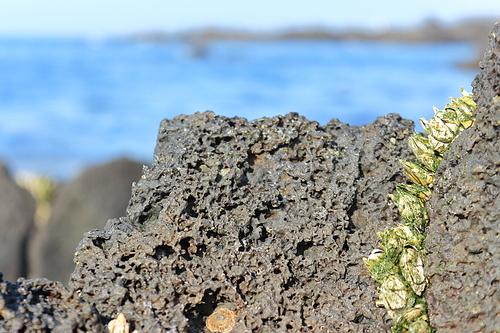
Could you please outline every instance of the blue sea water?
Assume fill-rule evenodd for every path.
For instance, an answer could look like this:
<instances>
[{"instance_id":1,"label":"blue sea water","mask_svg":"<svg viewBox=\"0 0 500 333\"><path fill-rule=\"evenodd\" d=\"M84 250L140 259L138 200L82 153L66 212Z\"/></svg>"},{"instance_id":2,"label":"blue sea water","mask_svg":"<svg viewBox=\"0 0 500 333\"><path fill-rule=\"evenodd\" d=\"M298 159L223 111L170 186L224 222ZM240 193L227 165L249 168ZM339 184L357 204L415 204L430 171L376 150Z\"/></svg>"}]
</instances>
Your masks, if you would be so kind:
<instances>
[{"instance_id":1,"label":"blue sea water","mask_svg":"<svg viewBox=\"0 0 500 333\"><path fill-rule=\"evenodd\" d=\"M238 116L253 119L295 112L324 125L333 117L355 126L369 123L379 116L395 112L415 121L422 117L430 118L433 114L432 106L443 107L450 96L460 96L459 87L469 90L476 72L459 69L455 64L471 60L475 55L472 45L467 43L407 44L384 42L348 41L261 41L215 42L205 45L198 57L192 44L180 41L158 44L92 40L5 38L0 40L0 156L13 172L28 171L47 174L60 180L68 179L89 165L101 163L123 155L146 162L151 162L159 123L162 119L207 110L229 117Z\"/></svg>"}]
</instances>

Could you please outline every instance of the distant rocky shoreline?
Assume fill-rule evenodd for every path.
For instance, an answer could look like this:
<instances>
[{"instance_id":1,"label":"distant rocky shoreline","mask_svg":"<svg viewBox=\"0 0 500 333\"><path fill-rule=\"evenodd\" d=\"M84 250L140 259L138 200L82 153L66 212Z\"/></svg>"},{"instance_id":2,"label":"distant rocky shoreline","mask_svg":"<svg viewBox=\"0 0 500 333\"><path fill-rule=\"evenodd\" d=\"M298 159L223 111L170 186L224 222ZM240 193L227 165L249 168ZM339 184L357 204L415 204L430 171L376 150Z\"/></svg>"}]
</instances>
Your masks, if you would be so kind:
<instances>
[{"instance_id":1,"label":"distant rocky shoreline","mask_svg":"<svg viewBox=\"0 0 500 333\"><path fill-rule=\"evenodd\" d=\"M199 50L199 54L203 54L203 50L206 45L215 41L276 41L280 40L291 41L319 40L330 41L347 40L370 41L383 41L413 43L434 42L473 42L477 51L477 56L471 61L459 65L469 69L479 69L478 64L488 43L487 37L492 25L497 21L493 18L478 18L461 21L451 24L445 24L431 19L419 26L410 28L368 29L353 28L349 29L307 28L284 29L280 31L255 31L208 28L176 33L171 33L159 31L147 31L114 38L114 40L142 43L163 43L178 40L183 40L191 42L194 50Z\"/></svg>"},{"instance_id":2,"label":"distant rocky shoreline","mask_svg":"<svg viewBox=\"0 0 500 333\"><path fill-rule=\"evenodd\" d=\"M405 42L436 42L459 41L472 41L480 39L488 40L487 35L496 20L489 18L464 20L453 24L445 24L430 19L422 25L410 28L368 29L352 28L340 29L318 28L292 28L279 31L257 31L209 28L192 30L192 31L172 33L159 31L150 31L140 32L121 37L118 39L140 42L167 42L180 39L187 40L304 40L379 40Z\"/></svg>"}]
</instances>

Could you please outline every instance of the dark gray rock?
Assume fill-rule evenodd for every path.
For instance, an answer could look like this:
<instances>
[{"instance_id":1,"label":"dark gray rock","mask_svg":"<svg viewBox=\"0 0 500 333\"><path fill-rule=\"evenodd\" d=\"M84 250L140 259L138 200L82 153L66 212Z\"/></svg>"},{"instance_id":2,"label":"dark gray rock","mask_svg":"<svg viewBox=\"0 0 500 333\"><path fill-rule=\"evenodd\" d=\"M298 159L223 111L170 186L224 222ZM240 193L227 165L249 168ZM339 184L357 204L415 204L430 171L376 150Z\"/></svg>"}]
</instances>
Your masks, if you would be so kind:
<instances>
[{"instance_id":1,"label":"dark gray rock","mask_svg":"<svg viewBox=\"0 0 500 333\"><path fill-rule=\"evenodd\" d=\"M73 258L75 250L84 233L91 229L98 228L103 228L107 220L124 215L130 198L131 184L140 178L142 171L142 164L124 158L105 164L87 169L77 178L56 188L52 213L45 227L37 233L30 250L31 271L30 277L43 277L67 283L70 275L74 268Z\"/></svg>"},{"instance_id":2,"label":"dark gray rock","mask_svg":"<svg viewBox=\"0 0 500 333\"><path fill-rule=\"evenodd\" d=\"M68 290L60 283L44 279L33 279L27 280L20 278L16 283L4 282L0 273L0 332L10 333L17 332L29 333L48 332L58 333L77 332L89 332L100 333L104 331L101 322L101 318L92 306L80 300L77 294Z\"/></svg>"},{"instance_id":3,"label":"dark gray rock","mask_svg":"<svg viewBox=\"0 0 500 333\"><path fill-rule=\"evenodd\" d=\"M34 224L35 206L35 202L31 195L24 189L18 186L10 176L5 166L0 164L0 264L0 272L3 272L5 278L14 281L21 276L26 277L28 268L27 247L27 243Z\"/></svg>"},{"instance_id":4,"label":"dark gray rock","mask_svg":"<svg viewBox=\"0 0 500 333\"><path fill-rule=\"evenodd\" d=\"M500 332L500 158L500 25L497 23L492 33L489 46L481 64L481 72L473 82L474 94L477 104L477 120L475 126L465 131L454 141L439 168L432 197L430 201L430 225L426 242L429 253L427 257L426 273L431 276L431 287L427 294L431 323L440 332Z\"/></svg>"},{"instance_id":5,"label":"dark gray rock","mask_svg":"<svg viewBox=\"0 0 500 333\"><path fill-rule=\"evenodd\" d=\"M95 305L101 315L111 318L122 311L140 332L203 332L206 317L221 303L230 303L238 309L236 332L386 332L388 319L384 309L375 306L376 287L362 261L378 243L376 232L395 224L399 216L387 196L404 177L397 158L410 158L406 140L413 128L413 122L392 114L377 119L374 124L356 128L333 120L325 127L294 114L249 122L241 118L225 118L206 112L163 121L160 128L154 164L134 187L126 217L110 220L103 231L94 230L88 233L79 245L75 258L77 265L69 284L88 302Z\"/></svg>"}]
</instances>

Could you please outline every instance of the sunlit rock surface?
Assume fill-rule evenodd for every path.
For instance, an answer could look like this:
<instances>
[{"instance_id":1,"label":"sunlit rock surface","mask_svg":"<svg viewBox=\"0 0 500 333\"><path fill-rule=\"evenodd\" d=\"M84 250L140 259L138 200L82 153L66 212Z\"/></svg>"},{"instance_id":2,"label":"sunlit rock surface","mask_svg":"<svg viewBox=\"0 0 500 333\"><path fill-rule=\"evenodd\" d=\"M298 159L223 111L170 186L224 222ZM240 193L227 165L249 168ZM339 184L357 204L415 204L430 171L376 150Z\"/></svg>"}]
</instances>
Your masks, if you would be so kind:
<instances>
[{"instance_id":1,"label":"sunlit rock surface","mask_svg":"<svg viewBox=\"0 0 500 333\"><path fill-rule=\"evenodd\" d=\"M206 318L222 303L232 303L238 314L234 331L297 332L307 329L317 332L385 332L386 311L375 306L376 288L361 260L377 243L376 232L397 221L397 212L387 198L397 182L404 180L398 157L410 158L406 141L414 124L394 114L378 118L374 124L356 128L333 120L325 128L296 114L250 121L240 118L225 118L206 112L162 121L152 168L145 169L143 177L134 188L126 217L109 221L104 231L91 231L81 242L75 259L78 264L69 286L81 292L82 299L93 304L102 315L112 317L120 311L141 331L198 332L204 328Z\"/></svg>"}]
</instances>

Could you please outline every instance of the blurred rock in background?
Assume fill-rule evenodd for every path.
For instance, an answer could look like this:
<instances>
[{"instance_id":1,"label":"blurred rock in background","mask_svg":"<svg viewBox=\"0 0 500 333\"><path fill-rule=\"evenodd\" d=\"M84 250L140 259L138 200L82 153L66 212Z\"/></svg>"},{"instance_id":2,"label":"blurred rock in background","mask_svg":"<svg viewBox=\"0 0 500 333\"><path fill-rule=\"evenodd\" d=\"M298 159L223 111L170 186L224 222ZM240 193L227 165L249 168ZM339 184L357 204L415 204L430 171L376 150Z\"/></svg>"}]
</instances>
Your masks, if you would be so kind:
<instances>
[{"instance_id":1,"label":"blurred rock in background","mask_svg":"<svg viewBox=\"0 0 500 333\"><path fill-rule=\"evenodd\" d=\"M7 169L4 165L0 164L0 267L0 272L3 272L4 279L15 281L18 277L27 275L28 262L26 247L30 232L32 231L34 224L35 208L35 201L29 192L19 186L11 177Z\"/></svg>"},{"instance_id":2,"label":"blurred rock in background","mask_svg":"<svg viewBox=\"0 0 500 333\"><path fill-rule=\"evenodd\" d=\"M73 257L77 245L84 233L92 229L103 227L108 219L124 215L130 196L130 191L132 183L140 179L143 164L123 158L115 161L88 169L75 179L58 186L55 190L51 214L46 224L38 229L30 245L30 277L44 277L65 283L69 280L69 275L74 270Z\"/></svg>"}]
</instances>

